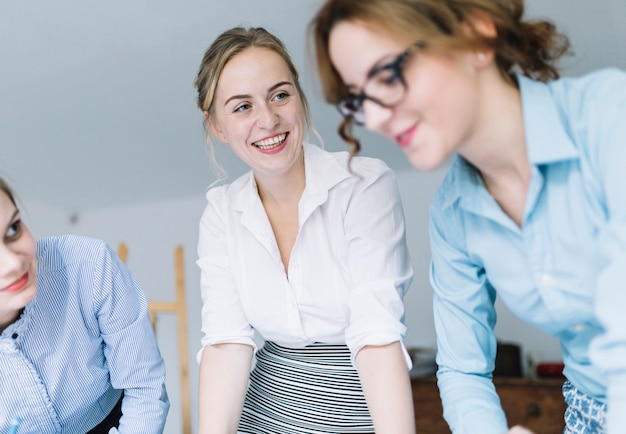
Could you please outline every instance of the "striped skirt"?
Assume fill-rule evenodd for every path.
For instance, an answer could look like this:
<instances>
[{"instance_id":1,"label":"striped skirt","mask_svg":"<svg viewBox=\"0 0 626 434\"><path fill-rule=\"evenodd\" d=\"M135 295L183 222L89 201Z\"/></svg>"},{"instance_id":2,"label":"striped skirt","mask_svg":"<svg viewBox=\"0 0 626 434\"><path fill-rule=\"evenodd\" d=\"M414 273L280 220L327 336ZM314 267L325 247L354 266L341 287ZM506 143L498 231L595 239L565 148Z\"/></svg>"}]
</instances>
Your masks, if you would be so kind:
<instances>
[{"instance_id":1,"label":"striped skirt","mask_svg":"<svg viewBox=\"0 0 626 434\"><path fill-rule=\"evenodd\" d=\"M268 341L256 354L256 364L251 374L250 381L237 433L255 434L374 433L373 424L365 401L358 374L350 362L350 350L344 345L313 344L303 348L294 349L283 347Z\"/></svg>"}]
</instances>

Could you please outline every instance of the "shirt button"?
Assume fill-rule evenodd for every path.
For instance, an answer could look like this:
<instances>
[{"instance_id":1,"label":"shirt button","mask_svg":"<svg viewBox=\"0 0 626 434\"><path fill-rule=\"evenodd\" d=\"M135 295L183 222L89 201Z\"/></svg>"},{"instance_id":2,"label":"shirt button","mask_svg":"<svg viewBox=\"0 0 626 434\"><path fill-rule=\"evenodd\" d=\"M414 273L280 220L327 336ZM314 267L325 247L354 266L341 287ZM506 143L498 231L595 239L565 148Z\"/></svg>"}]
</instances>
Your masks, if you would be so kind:
<instances>
[{"instance_id":1,"label":"shirt button","mask_svg":"<svg viewBox=\"0 0 626 434\"><path fill-rule=\"evenodd\" d=\"M549 274L545 274L541 276L541 284L545 286L551 286L553 283L553 277Z\"/></svg>"},{"instance_id":2,"label":"shirt button","mask_svg":"<svg viewBox=\"0 0 626 434\"><path fill-rule=\"evenodd\" d=\"M582 323L575 325L574 330L577 333L579 333L585 330L586 329L586 325Z\"/></svg>"}]
</instances>

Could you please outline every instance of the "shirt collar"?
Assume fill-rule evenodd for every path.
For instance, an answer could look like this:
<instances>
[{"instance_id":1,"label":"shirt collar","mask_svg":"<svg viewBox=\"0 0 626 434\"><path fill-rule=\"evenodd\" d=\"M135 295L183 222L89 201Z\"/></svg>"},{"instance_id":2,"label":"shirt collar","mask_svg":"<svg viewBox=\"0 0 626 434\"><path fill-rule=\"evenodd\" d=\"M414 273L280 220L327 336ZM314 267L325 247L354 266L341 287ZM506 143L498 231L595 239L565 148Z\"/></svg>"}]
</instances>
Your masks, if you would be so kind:
<instances>
[{"instance_id":1,"label":"shirt collar","mask_svg":"<svg viewBox=\"0 0 626 434\"><path fill-rule=\"evenodd\" d=\"M537 166L580 157L578 151L566 131L549 84L518 75L517 79L520 90L528 159L531 164ZM475 199L481 196L488 197L483 181L474 167L461 157L457 155L450 171L450 175L444 182L450 182L449 190L455 192L447 197L443 207L448 207L459 200L467 207L480 206Z\"/></svg>"},{"instance_id":2,"label":"shirt collar","mask_svg":"<svg viewBox=\"0 0 626 434\"><path fill-rule=\"evenodd\" d=\"M564 127L562 118L552 94L550 85L545 83L530 79L524 76L518 76L518 80L521 96L528 156L530 162L537 165L550 163L579 157L578 151L571 140Z\"/></svg>"},{"instance_id":3,"label":"shirt collar","mask_svg":"<svg viewBox=\"0 0 626 434\"><path fill-rule=\"evenodd\" d=\"M316 197L321 196L325 202L328 195L329 190L342 181L352 176L347 165L341 159L341 162L330 153L323 150L317 146L309 144L304 144L305 165L306 179L306 188L305 192L307 196Z\"/></svg>"},{"instance_id":4,"label":"shirt collar","mask_svg":"<svg viewBox=\"0 0 626 434\"><path fill-rule=\"evenodd\" d=\"M306 185L303 197L318 205L326 201L329 190L346 178L352 176L347 167L331 154L312 144L303 143L304 152ZM228 194L233 209L242 212L247 210L258 200L258 188L251 170L230 184L228 188Z\"/></svg>"},{"instance_id":5,"label":"shirt collar","mask_svg":"<svg viewBox=\"0 0 626 434\"><path fill-rule=\"evenodd\" d=\"M0 352L12 351L17 343L23 339L23 335L28 328L32 314L34 304L37 298L37 296L28 303L18 319L13 323L6 327L0 336Z\"/></svg>"}]
</instances>

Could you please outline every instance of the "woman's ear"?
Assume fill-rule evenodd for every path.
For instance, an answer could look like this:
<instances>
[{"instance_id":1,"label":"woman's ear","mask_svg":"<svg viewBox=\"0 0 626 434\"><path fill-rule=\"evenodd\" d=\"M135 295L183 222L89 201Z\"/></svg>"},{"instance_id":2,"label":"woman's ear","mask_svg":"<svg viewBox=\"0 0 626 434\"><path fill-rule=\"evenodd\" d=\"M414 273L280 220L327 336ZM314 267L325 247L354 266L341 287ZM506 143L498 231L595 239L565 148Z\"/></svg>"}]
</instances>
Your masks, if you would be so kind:
<instances>
[{"instance_id":1,"label":"woman's ear","mask_svg":"<svg viewBox=\"0 0 626 434\"><path fill-rule=\"evenodd\" d=\"M474 63L477 67L481 68L487 65L493 60L494 54L493 50L492 49L488 49L488 50L479 51L474 54Z\"/></svg>"},{"instance_id":2,"label":"woman's ear","mask_svg":"<svg viewBox=\"0 0 626 434\"><path fill-rule=\"evenodd\" d=\"M227 143L226 137L219 126L216 122L212 120L208 113L208 111L203 111L203 114L205 122L209 129L210 133L216 137L221 141L224 143Z\"/></svg>"},{"instance_id":3,"label":"woman's ear","mask_svg":"<svg viewBox=\"0 0 626 434\"><path fill-rule=\"evenodd\" d=\"M497 39L497 29L495 24L489 16L483 13L476 12L469 18L468 29L477 36L489 39ZM474 59L475 66L482 67L488 64L493 60L494 52L492 48L485 48L485 49L475 52Z\"/></svg>"},{"instance_id":4,"label":"woman's ear","mask_svg":"<svg viewBox=\"0 0 626 434\"><path fill-rule=\"evenodd\" d=\"M470 20L473 30L481 36L491 39L495 39L497 36L497 29L495 24L491 18L485 14L479 12L472 14Z\"/></svg>"}]
</instances>

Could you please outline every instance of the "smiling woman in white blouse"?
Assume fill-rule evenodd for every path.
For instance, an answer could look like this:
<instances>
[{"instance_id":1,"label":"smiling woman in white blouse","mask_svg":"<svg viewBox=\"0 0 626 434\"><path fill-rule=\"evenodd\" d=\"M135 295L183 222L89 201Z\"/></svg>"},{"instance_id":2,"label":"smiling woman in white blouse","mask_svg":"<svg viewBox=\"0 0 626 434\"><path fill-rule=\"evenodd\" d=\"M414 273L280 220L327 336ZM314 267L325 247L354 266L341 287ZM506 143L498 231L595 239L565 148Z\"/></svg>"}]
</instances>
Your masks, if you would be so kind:
<instances>
[{"instance_id":1,"label":"smiling woman in white blouse","mask_svg":"<svg viewBox=\"0 0 626 434\"><path fill-rule=\"evenodd\" d=\"M35 240L22 221L12 192L6 183L0 178L0 345L0 432L8 432L14 421L19 421L19 433L47 434L60 432L98 434L162 433L169 405L165 387L165 369L148 316L145 295L128 270L103 241L71 235Z\"/></svg>"},{"instance_id":2,"label":"smiling woman in white blouse","mask_svg":"<svg viewBox=\"0 0 626 434\"><path fill-rule=\"evenodd\" d=\"M311 115L294 66L281 42L262 28L234 28L220 35L205 53L197 78L198 100L210 135L231 146L232 151L252 169L232 183L212 188L207 193L207 205L200 222L198 261L201 271L203 348L200 354L199 424L201 433L374 433L414 433L408 357L402 342L405 335L403 297L413 276L405 239L403 214L394 174L382 161L358 156L349 163L348 153L330 153L304 141ZM255 332L265 339L265 345L256 351ZM255 351L255 368L249 376Z\"/></svg>"}]
</instances>

